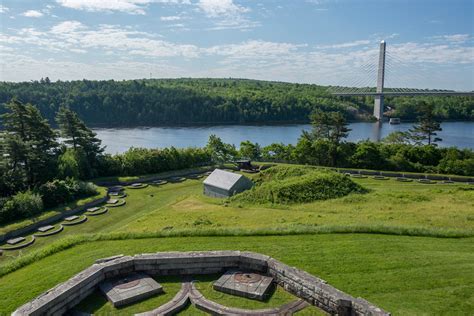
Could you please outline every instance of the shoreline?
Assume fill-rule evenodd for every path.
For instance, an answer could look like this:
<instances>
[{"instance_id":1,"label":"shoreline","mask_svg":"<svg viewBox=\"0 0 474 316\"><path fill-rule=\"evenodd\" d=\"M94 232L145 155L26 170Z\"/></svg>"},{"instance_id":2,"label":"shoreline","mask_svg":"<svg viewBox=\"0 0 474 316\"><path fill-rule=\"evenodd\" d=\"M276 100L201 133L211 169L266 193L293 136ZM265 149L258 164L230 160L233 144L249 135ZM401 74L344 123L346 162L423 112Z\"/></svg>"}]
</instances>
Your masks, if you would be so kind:
<instances>
[{"instance_id":1,"label":"shoreline","mask_svg":"<svg viewBox=\"0 0 474 316\"><path fill-rule=\"evenodd\" d=\"M149 125L101 125L92 125L94 124L87 125L92 129L138 129L161 128L181 128L204 127L236 126L286 126L309 125L312 123L309 121L279 121L277 122L247 122L243 123L235 122L220 122L204 123L182 124L171 124ZM464 120L446 120L441 122L441 124L446 123L474 123L474 121ZM346 121L350 124L361 123L377 123L377 121L372 121L356 120L354 121ZM414 123L418 122L415 120L405 120L400 122L401 124ZM383 123L391 125L388 120L384 120ZM401 125L399 124L391 124L394 125Z\"/></svg>"}]
</instances>

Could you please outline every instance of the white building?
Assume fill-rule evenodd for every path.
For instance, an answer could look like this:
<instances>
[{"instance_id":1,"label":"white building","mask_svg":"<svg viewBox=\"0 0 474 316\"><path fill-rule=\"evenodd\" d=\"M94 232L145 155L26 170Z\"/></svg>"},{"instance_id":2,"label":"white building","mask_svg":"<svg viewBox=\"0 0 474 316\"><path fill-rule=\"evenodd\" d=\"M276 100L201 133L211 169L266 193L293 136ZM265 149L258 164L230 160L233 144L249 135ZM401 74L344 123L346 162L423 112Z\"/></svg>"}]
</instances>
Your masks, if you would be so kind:
<instances>
[{"instance_id":1,"label":"white building","mask_svg":"<svg viewBox=\"0 0 474 316\"><path fill-rule=\"evenodd\" d=\"M253 186L253 182L246 177L240 174L225 171L220 169L216 169L203 181L204 187L204 194L208 196L221 198L228 197L246 190L251 188Z\"/></svg>"}]
</instances>

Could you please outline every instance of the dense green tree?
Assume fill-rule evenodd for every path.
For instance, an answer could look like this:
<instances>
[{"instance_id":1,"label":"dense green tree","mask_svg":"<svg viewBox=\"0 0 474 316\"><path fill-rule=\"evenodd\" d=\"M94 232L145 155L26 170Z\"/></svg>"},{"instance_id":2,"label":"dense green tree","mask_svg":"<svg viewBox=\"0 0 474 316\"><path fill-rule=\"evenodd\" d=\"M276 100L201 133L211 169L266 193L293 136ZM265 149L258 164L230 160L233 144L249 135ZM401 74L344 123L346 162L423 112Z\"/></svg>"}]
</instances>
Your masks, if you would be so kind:
<instances>
[{"instance_id":1,"label":"dense green tree","mask_svg":"<svg viewBox=\"0 0 474 316\"><path fill-rule=\"evenodd\" d=\"M234 160L238 153L234 145L224 143L220 138L213 134L209 138L208 142L206 146L206 150L208 151L211 156L212 161L216 163L221 163L228 162Z\"/></svg>"},{"instance_id":2,"label":"dense green tree","mask_svg":"<svg viewBox=\"0 0 474 316\"><path fill-rule=\"evenodd\" d=\"M247 140L240 143L239 153L241 158L248 158L254 160L258 160L260 159L262 155L262 151L260 145L257 143L253 143Z\"/></svg>"},{"instance_id":3,"label":"dense green tree","mask_svg":"<svg viewBox=\"0 0 474 316\"><path fill-rule=\"evenodd\" d=\"M331 165L336 167L338 164L338 155L340 143L347 137L350 130L347 126L348 124L346 120L342 114L338 112L325 112L321 110L315 110L310 117L311 119L312 129L311 133L306 134L306 137L314 141L327 141L330 145L326 154L330 157Z\"/></svg>"},{"instance_id":4,"label":"dense green tree","mask_svg":"<svg viewBox=\"0 0 474 316\"><path fill-rule=\"evenodd\" d=\"M25 183L29 186L37 184L48 179L55 174L58 144L56 141L56 135L47 122L41 115L38 109L30 104L25 104L13 98L6 106L7 112L2 117L5 128L5 132L4 136L6 149L8 153L8 161L12 169L26 176Z\"/></svg>"},{"instance_id":5,"label":"dense green tree","mask_svg":"<svg viewBox=\"0 0 474 316\"><path fill-rule=\"evenodd\" d=\"M72 178L82 178L85 176L81 173L83 172L80 164L84 164L81 153L78 149L71 148L67 148L58 158L58 177L64 179L69 177Z\"/></svg>"},{"instance_id":6,"label":"dense green tree","mask_svg":"<svg viewBox=\"0 0 474 316\"><path fill-rule=\"evenodd\" d=\"M267 146L263 147L262 152L262 159L269 161L271 160L275 161L284 162L289 162L294 160L294 155L293 157L294 149L295 147L291 144L286 145L282 143L274 143Z\"/></svg>"},{"instance_id":7,"label":"dense green tree","mask_svg":"<svg viewBox=\"0 0 474 316\"><path fill-rule=\"evenodd\" d=\"M85 125L75 112L65 107L61 107L57 113L56 120L60 129L60 133L66 144L70 145L75 152L74 154L69 154L68 158L76 157L81 177L88 178L96 175L96 169L98 165L98 160L104 149L101 145L101 140L97 138L95 133Z\"/></svg>"},{"instance_id":8,"label":"dense green tree","mask_svg":"<svg viewBox=\"0 0 474 316\"><path fill-rule=\"evenodd\" d=\"M434 105L430 103L420 102L419 105L419 109L422 114L418 119L418 123L410 130L411 138L415 143L421 145L426 141L428 145L436 145L435 143L442 140L441 138L437 137L437 131L442 131L440 123L435 119L434 112Z\"/></svg>"},{"instance_id":9,"label":"dense green tree","mask_svg":"<svg viewBox=\"0 0 474 316\"><path fill-rule=\"evenodd\" d=\"M368 169L380 169L384 168L386 164L385 159L380 150L381 148L375 143L369 141L365 141L359 143L355 152L351 158L352 162L352 166L359 168Z\"/></svg>"},{"instance_id":10,"label":"dense green tree","mask_svg":"<svg viewBox=\"0 0 474 316\"><path fill-rule=\"evenodd\" d=\"M405 144L409 143L411 136L409 132L397 131L390 133L389 135L382 139L382 142L390 144Z\"/></svg>"}]
</instances>

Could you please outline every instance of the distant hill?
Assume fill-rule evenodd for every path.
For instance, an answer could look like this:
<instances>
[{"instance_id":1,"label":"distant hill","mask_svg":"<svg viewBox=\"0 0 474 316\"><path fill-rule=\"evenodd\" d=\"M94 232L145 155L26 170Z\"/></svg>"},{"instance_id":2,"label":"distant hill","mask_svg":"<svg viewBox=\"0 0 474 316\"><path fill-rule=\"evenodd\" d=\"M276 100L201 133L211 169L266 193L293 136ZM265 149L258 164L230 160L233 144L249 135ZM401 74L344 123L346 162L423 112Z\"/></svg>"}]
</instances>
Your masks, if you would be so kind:
<instances>
[{"instance_id":1,"label":"distant hill","mask_svg":"<svg viewBox=\"0 0 474 316\"><path fill-rule=\"evenodd\" d=\"M345 98L335 97L326 92L326 86L240 79L154 79L113 81L64 81L51 82L47 79L39 81L16 83L0 82L0 113L5 112L4 103L15 97L24 102L29 102L36 105L47 119L53 124L55 113L60 105L68 105L90 126L150 126L200 124L274 123L308 122L308 115L316 108L328 111L341 111L351 120L372 120L373 99L369 97L359 97ZM400 97L387 100L386 104L392 108L390 114L406 119L415 119L417 115L416 108L416 101L421 99L436 103L436 112L439 118L455 120L474 120L474 97Z\"/></svg>"}]
</instances>

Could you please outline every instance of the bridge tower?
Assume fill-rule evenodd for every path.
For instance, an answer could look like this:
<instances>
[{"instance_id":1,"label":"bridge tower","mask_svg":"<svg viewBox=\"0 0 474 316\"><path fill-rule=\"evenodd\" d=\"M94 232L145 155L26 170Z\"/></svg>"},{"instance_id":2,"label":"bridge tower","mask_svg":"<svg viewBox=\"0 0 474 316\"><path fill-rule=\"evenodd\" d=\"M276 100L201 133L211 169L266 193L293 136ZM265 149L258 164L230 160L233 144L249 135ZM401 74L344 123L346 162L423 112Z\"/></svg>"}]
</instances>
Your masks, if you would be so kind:
<instances>
[{"instance_id":1,"label":"bridge tower","mask_svg":"<svg viewBox=\"0 0 474 316\"><path fill-rule=\"evenodd\" d=\"M379 57L377 77L377 82L376 93L383 93L384 86L385 66L385 62L386 42L382 40L380 44ZM384 98L383 94L375 95L374 104L374 115L379 121L383 119L384 105Z\"/></svg>"}]
</instances>

